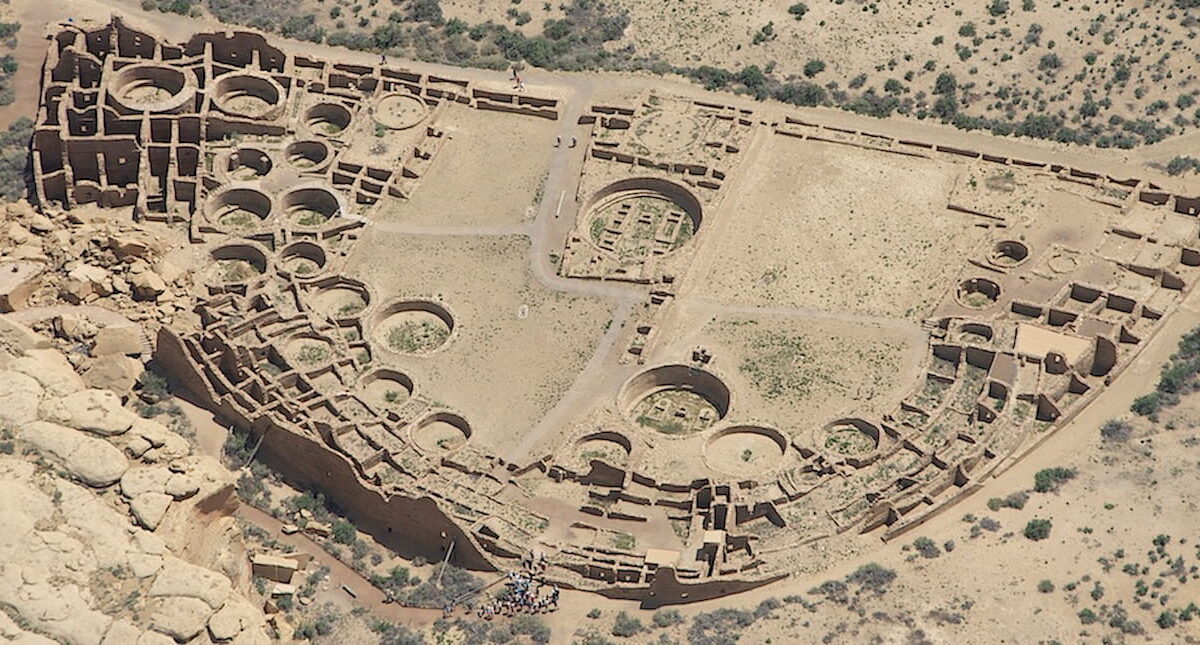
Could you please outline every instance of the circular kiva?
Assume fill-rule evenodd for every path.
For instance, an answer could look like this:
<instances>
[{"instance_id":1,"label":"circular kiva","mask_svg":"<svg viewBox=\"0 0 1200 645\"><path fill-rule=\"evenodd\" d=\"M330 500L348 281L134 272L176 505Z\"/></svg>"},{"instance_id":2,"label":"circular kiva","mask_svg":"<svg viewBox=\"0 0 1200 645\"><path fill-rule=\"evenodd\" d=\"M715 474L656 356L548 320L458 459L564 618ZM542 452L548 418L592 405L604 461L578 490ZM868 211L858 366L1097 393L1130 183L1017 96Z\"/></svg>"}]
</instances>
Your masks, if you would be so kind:
<instances>
[{"instance_id":1,"label":"circular kiva","mask_svg":"<svg viewBox=\"0 0 1200 645\"><path fill-rule=\"evenodd\" d=\"M307 241L299 241L288 245L280 252L278 265L279 269L299 278L305 278L317 275L325 268L327 257L324 248L315 242Z\"/></svg>"},{"instance_id":2,"label":"circular kiva","mask_svg":"<svg viewBox=\"0 0 1200 645\"><path fill-rule=\"evenodd\" d=\"M398 408L408 401L414 391L414 384L411 378L405 374L391 369L381 368L373 371L363 377L359 382L360 392L366 402L371 406L386 408Z\"/></svg>"},{"instance_id":3,"label":"circular kiva","mask_svg":"<svg viewBox=\"0 0 1200 645\"><path fill-rule=\"evenodd\" d=\"M229 154L228 158L227 169L229 176L235 181L247 181L265 176L272 170L273 163L269 155L262 150L254 147L243 146L238 148Z\"/></svg>"},{"instance_id":4,"label":"circular kiva","mask_svg":"<svg viewBox=\"0 0 1200 645\"><path fill-rule=\"evenodd\" d=\"M430 353L445 345L449 340L455 326L453 317L443 305L429 300L400 300L383 307L375 316L375 321L372 326L375 342L387 350L401 354L418 355Z\"/></svg>"},{"instance_id":5,"label":"circular kiva","mask_svg":"<svg viewBox=\"0 0 1200 645\"><path fill-rule=\"evenodd\" d=\"M841 460L855 466L865 464L876 453L880 443L880 432L877 426L862 419L852 418L844 418L826 425L815 433L813 444L816 448L835 460Z\"/></svg>"},{"instance_id":6,"label":"circular kiva","mask_svg":"<svg viewBox=\"0 0 1200 645\"><path fill-rule=\"evenodd\" d=\"M706 429L727 415L730 404L730 390L718 377L704 370L680 364L669 364L649 369L630 378L623 387L618 397L618 405L632 421L641 426L674 436L686 435Z\"/></svg>"},{"instance_id":7,"label":"circular kiva","mask_svg":"<svg viewBox=\"0 0 1200 645\"><path fill-rule=\"evenodd\" d=\"M995 304L1000 297L1001 291L999 284L988 278L978 277L963 281L956 290L956 299L962 306L973 309L985 309Z\"/></svg>"},{"instance_id":8,"label":"circular kiva","mask_svg":"<svg viewBox=\"0 0 1200 645\"><path fill-rule=\"evenodd\" d=\"M285 91L279 83L265 74L239 72L226 74L217 78L212 87L211 92L215 106L223 112L230 115L254 119L272 119L283 111Z\"/></svg>"},{"instance_id":9,"label":"circular kiva","mask_svg":"<svg viewBox=\"0 0 1200 645\"><path fill-rule=\"evenodd\" d=\"M994 265L1001 267L1015 267L1025 262L1029 256L1029 248L1025 243L1015 240L1003 240L996 244L988 260Z\"/></svg>"},{"instance_id":10,"label":"circular kiva","mask_svg":"<svg viewBox=\"0 0 1200 645\"><path fill-rule=\"evenodd\" d=\"M310 308L327 318L335 320L352 319L362 313L370 303L370 296L364 284L358 281L341 276L336 276L313 283L313 289L305 299Z\"/></svg>"},{"instance_id":11,"label":"circular kiva","mask_svg":"<svg viewBox=\"0 0 1200 645\"><path fill-rule=\"evenodd\" d=\"M575 442L576 453L581 461L586 464L596 460L615 466L620 466L627 461L632 451L632 442L626 437L618 432L608 431L602 431L585 435Z\"/></svg>"},{"instance_id":12,"label":"circular kiva","mask_svg":"<svg viewBox=\"0 0 1200 645\"><path fill-rule=\"evenodd\" d=\"M779 467L786 452L788 441L779 431L768 427L753 425L738 425L720 430L712 435L706 442L703 449L703 454L706 464L715 471L738 477L746 477L764 474Z\"/></svg>"},{"instance_id":13,"label":"circular kiva","mask_svg":"<svg viewBox=\"0 0 1200 645\"><path fill-rule=\"evenodd\" d=\"M411 94L397 92L384 95L378 101L375 106L373 117L377 123L389 129L396 130L402 130L412 128L424 121L429 112L428 106L419 98Z\"/></svg>"},{"instance_id":14,"label":"circular kiva","mask_svg":"<svg viewBox=\"0 0 1200 645\"><path fill-rule=\"evenodd\" d=\"M304 371L326 364L336 357L336 352L333 345L329 340L313 334L299 334L287 340L284 346L284 357L294 368Z\"/></svg>"},{"instance_id":15,"label":"circular kiva","mask_svg":"<svg viewBox=\"0 0 1200 645\"><path fill-rule=\"evenodd\" d=\"M702 221L702 208L698 199L686 188L673 182L656 178L633 178L614 182L593 195L584 209L589 241L600 250L623 259L646 258L667 255L683 247L700 229Z\"/></svg>"},{"instance_id":16,"label":"circular kiva","mask_svg":"<svg viewBox=\"0 0 1200 645\"><path fill-rule=\"evenodd\" d=\"M136 64L124 67L117 71L109 83L109 95L121 106L133 111L166 112L178 109L194 99L195 87L183 70L165 65L143 64Z\"/></svg>"},{"instance_id":17,"label":"circular kiva","mask_svg":"<svg viewBox=\"0 0 1200 645\"><path fill-rule=\"evenodd\" d=\"M270 216L273 205L272 199L265 193L254 188L244 187L229 187L211 196L206 205L205 216L208 221L226 230L236 232L252 230L260 226Z\"/></svg>"},{"instance_id":18,"label":"circular kiva","mask_svg":"<svg viewBox=\"0 0 1200 645\"><path fill-rule=\"evenodd\" d=\"M306 171L319 171L326 166L331 159L331 149L328 143L320 140L307 139L294 141L287 145L284 150L284 156L288 164L297 170Z\"/></svg>"},{"instance_id":19,"label":"circular kiva","mask_svg":"<svg viewBox=\"0 0 1200 645\"><path fill-rule=\"evenodd\" d=\"M254 279L266 273L268 269L268 261L265 252L256 246L246 243L233 243L216 247L210 252L211 266L209 270L213 274L214 282L226 285L241 284Z\"/></svg>"},{"instance_id":20,"label":"circular kiva","mask_svg":"<svg viewBox=\"0 0 1200 645\"><path fill-rule=\"evenodd\" d=\"M980 323L972 322L963 324L960 328L960 332L958 338L959 342L971 343L969 342L985 343L990 342L995 334L991 326Z\"/></svg>"},{"instance_id":21,"label":"circular kiva","mask_svg":"<svg viewBox=\"0 0 1200 645\"><path fill-rule=\"evenodd\" d=\"M292 189L285 193L280 199L281 208L287 219L292 225L309 228L322 226L342 212L341 198L332 190L321 186L311 186Z\"/></svg>"},{"instance_id":22,"label":"circular kiva","mask_svg":"<svg viewBox=\"0 0 1200 645\"><path fill-rule=\"evenodd\" d=\"M341 104L329 102L322 102L309 107L305 112L304 121L308 128L315 133L328 136L336 135L350 126L352 115L349 109Z\"/></svg>"},{"instance_id":23,"label":"circular kiva","mask_svg":"<svg viewBox=\"0 0 1200 645\"><path fill-rule=\"evenodd\" d=\"M427 416L413 426L411 437L414 444L424 452L431 454L442 454L454 451L466 445L472 435L472 431L468 423L459 415L448 412L438 412Z\"/></svg>"}]
</instances>

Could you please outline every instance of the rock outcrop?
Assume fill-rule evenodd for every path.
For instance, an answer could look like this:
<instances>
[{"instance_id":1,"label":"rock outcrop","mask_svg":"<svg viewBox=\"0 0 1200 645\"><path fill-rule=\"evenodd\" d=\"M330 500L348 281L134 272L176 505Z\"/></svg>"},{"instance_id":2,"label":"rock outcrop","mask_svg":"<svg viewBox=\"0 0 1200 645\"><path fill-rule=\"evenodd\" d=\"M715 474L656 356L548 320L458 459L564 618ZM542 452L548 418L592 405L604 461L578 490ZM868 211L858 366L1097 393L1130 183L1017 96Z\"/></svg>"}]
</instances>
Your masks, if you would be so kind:
<instances>
[{"instance_id":1,"label":"rock outcrop","mask_svg":"<svg viewBox=\"0 0 1200 645\"><path fill-rule=\"evenodd\" d=\"M270 643L264 615L240 594L228 575L184 560L173 553L168 543L189 545L189 557L203 553L203 564L214 564L239 576L228 553L211 549L213 540L225 545L237 536L228 517L205 517L205 528L216 532L214 539L196 539L194 504L217 491L226 491L233 477L211 458L192 455L189 442L158 421L142 418L125 407L119 393L86 386L64 355L21 336L27 331L0 316L0 332L19 341L1 346L0 430L17 443L11 455L0 454L0 602L10 613L0 612L0 641L38 645L55 642L76 645L160 645L215 642L254 645ZM154 532L170 520L169 540ZM102 495L96 490L116 485L117 494Z\"/></svg>"}]
</instances>

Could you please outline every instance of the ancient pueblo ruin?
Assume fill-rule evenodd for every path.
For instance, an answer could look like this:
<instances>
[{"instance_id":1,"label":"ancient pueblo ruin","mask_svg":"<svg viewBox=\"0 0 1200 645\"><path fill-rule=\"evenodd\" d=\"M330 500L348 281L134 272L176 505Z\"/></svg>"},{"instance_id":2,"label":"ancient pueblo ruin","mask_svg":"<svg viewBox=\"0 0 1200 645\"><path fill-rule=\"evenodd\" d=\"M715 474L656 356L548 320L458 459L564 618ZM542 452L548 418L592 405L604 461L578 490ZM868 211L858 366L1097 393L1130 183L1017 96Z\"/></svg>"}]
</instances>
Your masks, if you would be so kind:
<instances>
[{"instance_id":1,"label":"ancient pueblo ruin","mask_svg":"<svg viewBox=\"0 0 1200 645\"><path fill-rule=\"evenodd\" d=\"M1104 388L1140 350L1200 277L1200 199L1178 195L1137 176L965 147L826 123L777 106L679 96L647 88L570 94L557 87L468 80L409 71L401 64L360 65L294 55L251 32L201 33L180 44L114 22L102 27L65 25L49 40L32 153L36 203L50 216L83 208L132 208L136 219L187 231L184 251L197 259L192 301L159 327L154 356L183 386L230 423L253 430L260 458L295 483L321 490L362 527L396 550L484 570L512 570L531 552L545 553L554 583L654 606L716 597L764 585L813 564L811 545L867 533L889 541L943 511L1030 452ZM17 310L37 268L24 267L0 279L0 301Z\"/></svg>"}]
</instances>

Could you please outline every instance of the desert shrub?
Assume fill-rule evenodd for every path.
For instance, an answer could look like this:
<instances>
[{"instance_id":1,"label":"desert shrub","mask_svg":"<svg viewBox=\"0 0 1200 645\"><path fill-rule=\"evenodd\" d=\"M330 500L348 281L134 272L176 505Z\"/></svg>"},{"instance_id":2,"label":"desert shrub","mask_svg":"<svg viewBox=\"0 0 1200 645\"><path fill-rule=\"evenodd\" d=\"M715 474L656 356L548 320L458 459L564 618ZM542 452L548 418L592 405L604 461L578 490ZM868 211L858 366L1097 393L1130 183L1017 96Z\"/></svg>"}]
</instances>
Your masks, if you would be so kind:
<instances>
[{"instance_id":1,"label":"desert shrub","mask_svg":"<svg viewBox=\"0 0 1200 645\"><path fill-rule=\"evenodd\" d=\"M1008 12L1010 8L1008 0L992 0L988 6L988 11L991 16L996 17L1002 16Z\"/></svg>"},{"instance_id":2,"label":"desert shrub","mask_svg":"<svg viewBox=\"0 0 1200 645\"><path fill-rule=\"evenodd\" d=\"M226 465L232 468L242 468L250 458L257 439L247 432L233 428L226 437L223 446L223 452Z\"/></svg>"},{"instance_id":3,"label":"desert shrub","mask_svg":"<svg viewBox=\"0 0 1200 645\"><path fill-rule=\"evenodd\" d=\"M6 131L0 132L0 198L6 201L14 201L24 196L30 177L28 166L30 140L32 136L34 122L27 117L20 117L11 124Z\"/></svg>"},{"instance_id":4,"label":"desert shrub","mask_svg":"<svg viewBox=\"0 0 1200 645\"><path fill-rule=\"evenodd\" d=\"M1058 69L1062 66L1062 62L1058 55L1053 53L1049 53L1042 56L1039 61L1038 69L1042 71L1049 71Z\"/></svg>"},{"instance_id":5,"label":"desert shrub","mask_svg":"<svg viewBox=\"0 0 1200 645\"><path fill-rule=\"evenodd\" d=\"M621 611L616 617L611 631L612 635L624 638L631 637L641 632L644 628L640 620L630 616L625 611Z\"/></svg>"},{"instance_id":6,"label":"desert shrub","mask_svg":"<svg viewBox=\"0 0 1200 645\"><path fill-rule=\"evenodd\" d=\"M303 624L296 630L296 637L302 639L312 640L319 636L326 636L332 633L335 625L338 620L338 616L327 613L320 615L313 620Z\"/></svg>"},{"instance_id":7,"label":"desert shrub","mask_svg":"<svg viewBox=\"0 0 1200 645\"><path fill-rule=\"evenodd\" d=\"M416 22L424 22L436 25L441 25L444 21L444 17L439 0L413 0L409 4L407 15L407 19Z\"/></svg>"},{"instance_id":8,"label":"desert shrub","mask_svg":"<svg viewBox=\"0 0 1200 645\"><path fill-rule=\"evenodd\" d=\"M1095 612L1088 608L1086 608L1078 612L1077 616L1078 616L1082 624L1087 625L1093 624L1099 620L1099 618Z\"/></svg>"},{"instance_id":9,"label":"desert shrub","mask_svg":"<svg viewBox=\"0 0 1200 645\"><path fill-rule=\"evenodd\" d=\"M741 631L750 626L755 620L753 614L746 611L726 608L696 615L693 619L688 631L688 642L697 645L734 645L738 640Z\"/></svg>"},{"instance_id":10,"label":"desert shrub","mask_svg":"<svg viewBox=\"0 0 1200 645\"><path fill-rule=\"evenodd\" d=\"M788 7L788 13L792 15L795 20L801 20L808 11L808 6L802 2L798 2Z\"/></svg>"},{"instance_id":11,"label":"desert shrub","mask_svg":"<svg viewBox=\"0 0 1200 645\"><path fill-rule=\"evenodd\" d=\"M1050 593L1054 591L1055 587L1052 581L1046 579L1042 579L1037 585L1037 590L1041 593Z\"/></svg>"},{"instance_id":12,"label":"desert shrub","mask_svg":"<svg viewBox=\"0 0 1200 645\"><path fill-rule=\"evenodd\" d=\"M660 628L666 628L681 624L686 621L677 609L660 609L653 614L651 621L654 626Z\"/></svg>"},{"instance_id":13,"label":"desert shrub","mask_svg":"<svg viewBox=\"0 0 1200 645\"><path fill-rule=\"evenodd\" d=\"M315 14L311 14L289 16L280 27L281 34L287 37L319 43L323 41L325 36L325 30L315 24Z\"/></svg>"},{"instance_id":14,"label":"desert shrub","mask_svg":"<svg viewBox=\"0 0 1200 645\"><path fill-rule=\"evenodd\" d=\"M1042 469L1035 474L1034 485L1034 490L1040 493L1053 492L1058 490L1063 483L1074 478L1076 474L1074 470L1061 467L1054 467L1052 468Z\"/></svg>"},{"instance_id":15,"label":"desert shrub","mask_svg":"<svg viewBox=\"0 0 1200 645\"><path fill-rule=\"evenodd\" d=\"M223 22L247 25L270 32L275 32L292 16L301 15L298 0L275 0L271 2L261 2L257 0L207 0L207 8L214 17Z\"/></svg>"},{"instance_id":16,"label":"desert shrub","mask_svg":"<svg viewBox=\"0 0 1200 645\"><path fill-rule=\"evenodd\" d=\"M357 541L357 528L351 523L344 520L337 520L332 527L332 536L334 541L341 544L354 545Z\"/></svg>"},{"instance_id":17,"label":"desert shrub","mask_svg":"<svg viewBox=\"0 0 1200 645\"><path fill-rule=\"evenodd\" d=\"M987 505L990 510L995 511L1005 508L1022 509L1028 501L1029 495L1023 491L1019 491L1002 498L992 498L988 500Z\"/></svg>"},{"instance_id":18,"label":"desert shrub","mask_svg":"<svg viewBox=\"0 0 1200 645\"><path fill-rule=\"evenodd\" d=\"M191 0L142 0L141 5L143 10L150 11L158 11L168 13L174 13L182 15L191 15L197 7L198 2Z\"/></svg>"},{"instance_id":19,"label":"desert shrub","mask_svg":"<svg viewBox=\"0 0 1200 645\"><path fill-rule=\"evenodd\" d=\"M894 571L875 563L869 563L861 566L847 577L848 582L859 585L863 590L870 590L876 593L883 593L897 577Z\"/></svg>"},{"instance_id":20,"label":"desert shrub","mask_svg":"<svg viewBox=\"0 0 1200 645\"><path fill-rule=\"evenodd\" d=\"M1127 421L1120 419L1111 419L1102 424L1100 430L1101 436L1105 441L1118 442L1126 442L1131 438L1133 430L1132 425Z\"/></svg>"},{"instance_id":21,"label":"desert shrub","mask_svg":"<svg viewBox=\"0 0 1200 645\"><path fill-rule=\"evenodd\" d=\"M822 104L826 101L826 90L822 87L813 83L803 82L789 82L782 85L773 92L774 98L782 102L802 106L814 106Z\"/></svg>"},{"instance_id":22,"label":"desert shrub","mask_svg":"<svg viewBox=\"0 0 1200 645\"><path fill-rule=\"evenodd\" d=\"M810 78L815 76L825 70L826 64L822 61L818 59L811 59L803 66L803 72L805 76Z\"/></svg>"},{"instance_id":23,"label":"desert shrub","mask_svg":"<svg viewBox=\"0 0 1200 645\"><path fill-rule=\"evenodd\" d=\"M1052 526L1051 520L1047 519L1039 519L1035 518L1030 520L1027 524L1023 533L1026 538L1035 541L1043 540L1049 537Z\"/></svg>"},{"instance_id":24,"label":"desert shrub","mask_svg":"<svg viewBox=\"0 0 1200 645\"><path fill-rule=\"evenodd\" d=\"M1167 164L1165 169L1168 174L1173 176L1177 176L1189 171L1195 172L1200 171L1200 159L1188 156L1175 156ZM1194 98L1188 95L1179 96L1181 103L1185 96L1194 101Z\"/></svg>"},{"instance_id":25,"label":"desert shrub","mask_svg":"<svg viewBox=\"0 0 1200 645\"><path fill-rule=\"evenodd\" d=\"M140 397L150 403L155 403L170 397L168 380L162 373L158 364L151 361L138 377L137 381L140 388Z\"/></svg>"},{"instance_id":26,"label":"desert shrub","mask_svg":"<svg viewBox=\"0 0 1200 645\"><path fill-rule=\"evenodd\" d=\"M941 551L933 540L923 536L916 539L913 544L914 547L921 556L928 559L936 558L941 555Z\"/></svg>"},{"instance_id":27,"label":"desert shrub","mask_svg":"<svg viewBox=\"0 0 1200 645\"><path fill-rule=\"evenodd\" d=\"M1137 415L1153 418L1159 410L1162 403L1160 394L1156 392L1151 393L1136 398L1131 405L1130 410Z\"/></svg>"},{"instance_id":28,"label":"desert shrub","mask_svg":"<svg viewBox=\"0 0 1200 645\"><path fill-rule=\"evenodd\" d=\"M384 621L376 621L371 628L379 634L379 645L425 645L426 642L419 632L415 632L404 626Z\"/></svg>"},{"instance_id":29,"label":"desert shrub","mask_svg":"<svg viewBox=\"0 0 1200 645\"><path fill-rule=\"evenodd\" d=\"M777 598L771 597L760 602L753 612L755 619L764 618L769 616L775 611L783 607L783 602Z\"/></svg>"},{"instance_id":30,"label":"desert shrub","mask_svg":"<svg viewBox=\"0 0 1200 645\"><path fill-rule=\"evenodd\" d=\"M514 636L527 635L532 642L537 643L549 643L551 639L551 632L549 627L544 620L537 616L533 615L519 615L512 618L508 625L508 629Z\"/></svg>"},{"instance_id":31,"label":"desert shrub","mask_svg":"<svg viewBox=\"0 0 1200 645\"><path fill-rule=\"evenodd\" d=\"M415 579L410 579L408 592L401 598L409 604L430 607L442 607L454 600L468 593L477 591L485 586L478 577L463 569L448 564L441 573L441 585L435 584L435 575L431 579L417 584Z\"/></svg>"},{"instance_id":32,"label":"desert shrub","mask_svg":"<svg viewBox=\"0 0 1200 645\"><path fill-rule=\"evenodd\" d=\"M1156 620L1156 624L1162 629L1168 629L1175 626L1177 620L1174 612L1169 610L1161 613Z\"/></svg>"}]
</instances>

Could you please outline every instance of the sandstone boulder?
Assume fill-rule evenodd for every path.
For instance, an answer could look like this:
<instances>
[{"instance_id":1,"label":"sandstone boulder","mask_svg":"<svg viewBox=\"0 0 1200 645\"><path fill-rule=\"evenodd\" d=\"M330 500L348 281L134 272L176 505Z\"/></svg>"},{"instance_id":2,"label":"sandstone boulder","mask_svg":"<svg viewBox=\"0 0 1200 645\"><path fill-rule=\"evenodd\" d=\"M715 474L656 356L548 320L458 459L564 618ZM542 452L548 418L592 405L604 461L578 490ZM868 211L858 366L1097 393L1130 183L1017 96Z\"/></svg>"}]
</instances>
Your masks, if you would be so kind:
<instances>
[{"instance_id":1,"label":"sandstone boulder","mask_svg":"<svg viewBox=\"0 0 1200 645\"><path fill-rule=\"evenodd\" d=\"M109 237L107 241L109 248L121 259L132 257L143 258L154 249L154 245L145 236L130 232L123 232Z\"/></svg>"},{"instance_id":2,"label":"sandstone boulder","mask_svg":"<svg viewBox=\"0 0 1200 645\"><path fill-rule=\"evenodd\" d=\"M110 485L118 481L127 469L127 461L122 452L104 440L90 437L70 428L44 421L35 421L22 426L19 433L19 438L56 460L70 473L90 486L101 487Z\"/></svg>"},{"instance_id":3,"label":"sandstone boulder","mask_svg":"<svg viewBox=\"0 0 1200 645\"><path fill-rule=\"evenodd\" d=\"M169 636L180 642L187 642L204 630L213 611L205 602L192 597L168 597L159 601L157 609L151 616L150 620L153 629Z\"/></svg>"},{"instance_id":4,"label":"sandstone boulder","mask_svg":"<svg viewBox=\"0 0 1200 645\"><path fill-rule=\"evenodd\" d=\"M49 341L38 334L28 327L11 319L4 315L0 315L0 355L5 355L16 357L32 349L47 349L50 345ZM0 365L6 365L11 361L5 356Z\"/></svg>"},{"instance_id":5,"label":"sandstone boulder","mask_svg":"<svg viewBox=\"0 0 1200 645\"><path fill-rule=\"evenodd\" d=\"M41 413L43 418L58 423L104 436L112 436L123 434L128 431L138 416L123 407L119 398L113 392L105 390L88 389L71 394L58 400L51 399L42 404Z\"/></svg>"},{"instance_id":6,"label":"sandstone boulder","mask_svg":"<svg viewBox=\"0 0 1200 645\"><path fill-rule=\"evenodd\" d=\"M207 604L211 611L218 609L222 606L231 589L231 583L225 576L210 570L193 565L173 556L166 556L164 560L163 567L151 586L149 592L150 597L167 597L174 596L198 599Z\"/></svg>"},{"instance_id":7,"label":"sandstone boulder","mask_svg":"<svg viewBox=\"0 0 1200 645\"><path fill-rule=\"evenodd\" d=\"M121 494L127 498L133 498L145 493L164 493L168 483L173 475L165 466L136 466L129 469L123 476L120 481Z\"/></svg>"},{"instance_id":8,"label":"sandstone boulder","mask_svg":"<svg viewBox=\"0 0 1200 645\"><path fill-rule=\"evenodd\" d=\"M98 330L98 326L85 316L73 313L65 313L53 318L53 327L56 335L67 340L80 341L94 337Z\"/></svg>"},{"instance_id":9,"label":"sandstone boulder","mask_svg":"<svg viewBox=\"0 0 1200 645\"><path fill-rule=\"evenodd\" d=\"M125 645L136 643L142 632L137 626L125 620L118 619L113 621L108 630L104 635L101 645Z\"/></svg>"},{"instance_id":10,"label":"sandstone boulder","mask_svg":"<svg viewBox=\"0 0 1200 645\"><path fill-rule=\"evenodd\" d=\"M93 356L118 355L140 355L143 351L141 328L131 325L109 325L99 330L95 336L95 342L91 352Z\"/></svg>"},{"instance_id":11,"label":"sandstone boulder","mask_svg":"<svg viewBox=\"0 0 1200 645\"><path fill-rule=\"evenodd\" d=\"M11 371L0 371L0 420L0 425L7 425L11 427L17 427L36 420L43 392L42 386L33 378L23 373Z\"/></svg>"},{"instance_id":12,"label":"sandstone boulder","mask_svg":"<svg viewBox=\"0 0 1200 645\"><path fill-rule=\"evenodd\" d=\"M66 396L84 389L83 381L67 359L58 350L48 349L32 349L10 363L8 369L25 374L35 379L46 389L48 394L59 396Z\"/></svg>"},{"instance_id":13,"label":"sandstone boulder","mask_svg":"<svg viewBox=\"0 0 1200 645\"><path fill-rule=\"evenodd\" d=\"M166 493L176 500L181 500L192 496L199 492L200 484L194 477L184 474L174 473L167 482L164 491Z\"/></svg>"},{"instance_id":14,"label":"sandstone boulder","mask_svg":"<svg viewBox=\"0 0 1200 645\"><path fill-rule=\"evenodd\" d=\"M119 396L127 396L136 384L138 378L144 370L143 364L136 359L121 355L108 355L93 359L85 363L81 371L81 376L85 384L92 388L112 391Z\"/></svg>"},{"instance_id":15,"label":"sandstone boulder","mask_svg":"<svg viewBox=\"0 0 1200 645\"><path fill-rule=\"evenodd\" d=\"M130 282L135 299L142 300L154 300L167 289L166 284L160 276L152 270L146 270L131 276Z\"/></svg>"},{"instance_id":16,"label":"sandstone boulder","mask_svg":"<svg viewBox=\"0 0 1200 645\"><path fill-rule=\"evenodd\" d=\"M141 455L142 459L149 462L161 462L168 461L188 455L190 451L190 447L187 441L160 423L149 419L145 419L138 417L132 424L129 433L131 443L135 438L142 438L150 444L151 448Z\"/></svg>"},{"instance_id":17,"label":"sandstone boulder","mask_svg":"<svg viewBox=\"0 0 1200 645\"><path fill-rule=\"evenodd\" d=\"M135 519L140 526L152 531L156 529L161 522L172 500L172 496L159 492L146 492L137 495L130 500L130 509Z\"/></svg>"},{"instance_id":18,"label":"sandstone boulder","mask_svg":"<svg viewBox=\"0 0 1200 645\"><path fill-rule=\"evenodd\" d=\"M212 615L208 623L208 629L212 640L219 642L229 641L236 637L245 627L242 619L242 615L235 603L227 601L226 605Z\"/></svg>"},{"instance_id":19,"label":"sandstone boulder","mask_svg":"<svg viewBox=\"0 0 1200 645\"><path fill-rule=\"evenodd\" d=\"M163 634L152 631L145 631L137 641L136 645L175 645L175 641L171 638Z\"/></svg>"}]
</instances>

